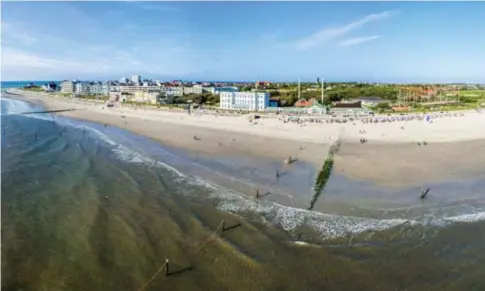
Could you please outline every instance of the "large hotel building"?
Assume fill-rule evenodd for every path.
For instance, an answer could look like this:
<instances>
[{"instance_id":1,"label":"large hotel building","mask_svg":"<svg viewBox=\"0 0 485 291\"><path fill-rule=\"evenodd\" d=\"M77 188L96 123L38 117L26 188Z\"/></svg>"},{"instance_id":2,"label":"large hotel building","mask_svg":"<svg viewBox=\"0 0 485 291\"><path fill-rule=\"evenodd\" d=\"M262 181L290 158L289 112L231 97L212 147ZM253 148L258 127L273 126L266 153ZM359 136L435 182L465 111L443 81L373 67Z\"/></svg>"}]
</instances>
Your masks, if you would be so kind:
<instances>
[{"instance_id":1,"label":"large hotel building","mask_svg":"<svg viewBox=\"0 0 485 291\"><path fill-rule=\"evenodd\" d=\"M270 94L267 92L220 92L220 108L226 110L238 110L261 111L265 109L265 108L269 106L269 102Z\"/></svg>"}]
</instances>

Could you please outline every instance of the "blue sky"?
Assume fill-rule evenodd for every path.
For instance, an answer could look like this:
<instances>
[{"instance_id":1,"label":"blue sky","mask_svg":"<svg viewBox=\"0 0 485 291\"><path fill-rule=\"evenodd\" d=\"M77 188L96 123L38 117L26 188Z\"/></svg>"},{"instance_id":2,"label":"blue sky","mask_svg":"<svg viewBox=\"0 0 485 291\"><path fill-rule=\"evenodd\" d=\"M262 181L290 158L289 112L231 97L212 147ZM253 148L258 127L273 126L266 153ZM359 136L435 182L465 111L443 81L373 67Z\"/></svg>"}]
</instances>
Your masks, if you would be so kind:
<instances>
[{"instance_id":1,"label":"blue sky","mask_svg":"<svg viewBox=\"0 0 485 291\"><path fill-rule=\"evenodd\" d=\"M134 74L156 79L215 80L315 80L318 76L330 81L435 82L485 82L485 2L429 2L423 3L411 2L196 2L2 2L2 80L88 79L116 79Z\"/></svg>"}]
</instances>

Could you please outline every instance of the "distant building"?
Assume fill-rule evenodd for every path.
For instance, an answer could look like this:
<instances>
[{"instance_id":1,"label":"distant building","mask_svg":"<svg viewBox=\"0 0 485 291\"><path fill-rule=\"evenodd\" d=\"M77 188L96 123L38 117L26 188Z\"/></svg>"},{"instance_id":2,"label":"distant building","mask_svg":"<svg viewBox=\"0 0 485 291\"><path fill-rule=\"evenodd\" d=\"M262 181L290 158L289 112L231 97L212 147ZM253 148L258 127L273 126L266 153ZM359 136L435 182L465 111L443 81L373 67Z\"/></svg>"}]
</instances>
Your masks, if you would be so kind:
<instances>
[{"instance_id":1,"label":"distant building","mask_svg":"<svg viewBox=\"0 0 485 291\"><path fill-rule=\"evenodd\" d=\"M111 101L118 102L116 101L121 101L122 99L122 93L120 92L111 91L110 93L109 91L109 100Z\"/></svg>"},{"instance_id":2,"label":"distant building","mask_svg":"<svg viewBox=\"0 0 485 291\"><path fill-rule=\"evenodd\" d=\"M267 92L220 92L220 108L228 110L242 110L257 111L261 111L268 107L269 105L270 94Z\"/></svg>"},{"instance_id":3,"label":"distant building","mask_svg":"<svg viewBox=\"0 0 485 291\"><path fill-rule=\"evenodd\" d=\"M362 102L360 101L344 101L342 102L334 102L333 104L335 108L362 108Z\"/></svg>"},{"instance_id":4,"label":"distant building","mask_svg":"<svg viewBox=\"0 0 485 291\"><path fill-rule=\"evenodd\" d=\"M269 101L269 103L268 107L274 107L272 108L279 107L281 106L281 99L278 97L271 97Z\"/></svg>"},{"instance_id":5,"label":"distant building","mask_svg":"<svg viewBox=\"0 0 485 291\"><path fill-rule=\"evenodd\" d=\"M79 83L75 84L75 93L78 94L82 95L87 94L91 94L91 88L90 84L86 83Z\"/></svg>"},{"instance_id":6,"label":"distant building","mask_svg":"<svg viewBox=\"0 0 485 291\"><path fill-rule=\"evenodd\" d=\"M122 86L119 86L119 91L122 92L130 93L141 92L158 91L162 91L163 89L163 87L157 86L137 86L126 85Z\"/></svg>"},{"instance_id":7,"label":"distant building","mask_svg":"<svg viewBox=\"0 0 485 291\"><path fill-rule=\"evenodd\" d=\"M42 87L42 89L46 92L54 92L58 90L58 85L56 83L51 82L44 84Z\"/></svg>"},{"instance_id":8,"label":"distant building","mask_svg":"<svg viewBox=\"0 0 485 291\"><path fill-rule=\"evenodd\" d=\"M313 98L309 100L302 99L298 100L294 105L294 107L299 108L303 108L307 109L305 111L309 114L322 114L326 113L326 107L319 102L319 101L314 98Z\"/></svg>"},{"instance_id":9,"label":"distant building","mask_svg":"<svg viewBox=\"0 0 485 291\"><path fill-rule=\"evenodd\" d=\"M223 92L238 92L239 90L239 88L237 87L230 86L227 86L223 87L218 87L214 88L214 93L212 94L219 94Z\"/></svg>"},{"instance_id":10,"label":"distant building","mask_svg":"<svg viewBox=\"0 0 485 291\"><path fill-rule=\"evenodd\" d=\"M372 97L362 97L350 100L352 102L358 102L360 101L363 106L376 106L381 103L386 101L384 100L380 97L370 96Z\"/></svg>"},{"instance_id":11,"label":"distant building","mask_svg":"<svg viewBox=\"0 0 485 291\"><path fill-rule=\"evenodd\" d=\"M141 91L142 92L135 92L131 101L134 102L144 103L155 104L159 104L165 96L166 95L158 91L149 92L145 92Z\"/></svg>"},{"instance_id":12,"label":"distant building","mask_svg":"<svg viewBox=\"0 0 485 291\"><path fill-rule=\"evenodd\" d=\"M91 94L102 95L103 93L103 87L101 83L100 82L90 83L90 92Z\"/></svg>"},{"instance_id":13,"label":"distant building","mask_svg":"<svg viewBox=\"0 0 485 291\"><path fill-rule=\"evenodd\" d=\"M183 87L183 93L184 95L191 94L202 94L203 90L202 87L198 86L194 86L192 87Z\"/></svg>"},{"instance_id":14,"label":"distant building","mask_svg":"<svg viewBox=\"0 0 485 291\"><path fill-rule=\"evenodd\" d=\"M184 92L183 87L163 87L162 92L166 92L167 95L173 97L178 96L183 96Z\"/></svg>"},{"instance_id":15,"label":"distant building","mask_svg":"<svg viewBox=\"0 0 485 291\"><path fill-rule=\"evenodd\" d=\"M131 80L132 82L136 84L140 84L141 82L141 76L137 75L132 75Z\"/></svg>"},{"instance_id":16,"label":"distant building","mask_svg":"<svg viewBox=\"0 0 485 291\"><path fill-rule=\"evenodd\" d=\"M271 85L271 82L267 81L256 81L255 84L255 88L263 87L267 87L267 86Z\"/></svg>"},{"instance_id":17,"label":"distant building","mask_svg":"<svg viewBox=\"0 0 485 291\"><path fill-rule=\"evenodd\" d=\"M305 99L302 98L295 102L294 106L297 107L307 107L311 105L310 102Z\"/></svg>"},{"instance_id":18,"label":"distant building","mask_svg":"<svg viewBox=\"0 0 485 291\"><path fill-rule=\"evenodd\" d=\"M128 79L125 77L124 77L120 79L119 82L119 83L124 84L128 83Z\"/></svg>"},{"instance_id":19,"label":"distant building","mask_svg":"<svg viewBox=\"0 0 485 291\"><path fill-rule=\"evenodd\" d=\"M71 81L64 81L62 82L61 83L61 91L62 93L66 93L71 94L75 92L75 82Z\"/></svg>"},{"instance_id":20,"label":"distant building","mask_svg":"<svg viewBox=\"0 0 485 291\"><path fill-rule=\"evenodd\" d=\"M77 94L82 95L87 94L91 94L91 85L90 85L87 83L77 83L75 86L76 89L73 91Z\"/></svg>"},{"instance_id":21,"label":"distant building","mask_svg":"<svg viewBox=\"0 0 485 291\"><path fill-rule=\"evenodd\" d=\"M116 91L114 87L112 88L108 82L104 82L101 86L101 94L104 95L108 95L108 94L111 90Z\"/></svg>"}]
</instances>

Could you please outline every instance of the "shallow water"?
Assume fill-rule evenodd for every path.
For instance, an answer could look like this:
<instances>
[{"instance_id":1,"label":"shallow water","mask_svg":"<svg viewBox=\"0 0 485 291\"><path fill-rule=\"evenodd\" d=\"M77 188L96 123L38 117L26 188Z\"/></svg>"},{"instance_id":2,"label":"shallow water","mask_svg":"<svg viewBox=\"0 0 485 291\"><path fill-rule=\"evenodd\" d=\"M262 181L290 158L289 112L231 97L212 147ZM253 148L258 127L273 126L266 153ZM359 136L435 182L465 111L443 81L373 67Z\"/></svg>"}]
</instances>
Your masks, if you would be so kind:
<instances>
[{"instance_id":1,"label":"shallow water","mask_svg":"<svg viewBox=\"0 0 485 291\"><path fill-rule=\"evenodd\" d=\"M2 99L2 287L6 290L137 290L144 285L168 257L172 261L171 269L186 271L169 277L158 275L145 290L228 290L483 290L485 274L485 227L482 207L483 181L472 181L449 185L433 185L433 191L424 203L416 202L415 189L408 189L386 197L386 191L334 176L316 206L327 214L284 206L269 199L256 200L193 175L205 173L198 165L222 172L246 183L256 176L256 184L265 184L272 172L272 161L259 161L257 175L243 165L234 172L226 171L228 165L241 162L241 156L215 161L162 146L150 140L113 127L46 115L23 116L7 114L30 111L32 106L22 101ZM309 186L304 180L310 180L311 171L302 164L301 175L286 179L278 186L270 185L275 191L288 192L299 199L284 202L305 204L298 190ZM241 222L243 226L212 236L224 218L229 226ZM298 246L291 243L296 237L317 246Z\"/></svg>"}]
</instances>

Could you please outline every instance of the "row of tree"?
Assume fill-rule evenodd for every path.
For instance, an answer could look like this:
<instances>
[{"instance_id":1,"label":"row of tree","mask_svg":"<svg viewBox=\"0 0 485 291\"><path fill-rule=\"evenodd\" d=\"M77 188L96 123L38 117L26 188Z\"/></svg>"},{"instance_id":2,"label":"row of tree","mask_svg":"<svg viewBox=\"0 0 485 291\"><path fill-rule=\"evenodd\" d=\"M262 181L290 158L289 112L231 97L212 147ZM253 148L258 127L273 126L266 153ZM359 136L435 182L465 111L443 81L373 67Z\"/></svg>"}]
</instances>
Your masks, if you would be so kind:
<instances>
[{"instance_id":1,"label":"row of tree","mask_svg":"<svg viewBox=\"0 0 485 291\"><path fill-rule=\"evenodd\" d=\"M390 87L361 86L357 87L347 87L333 88L324 92L324 104L328 104L332 102L357 98L362 97L379 97L391 101L396 101L398 94L398 89ZM298 99L298 91L271 91L271 97L279 97L283 105L292 106ZM308 100L314 98L321 101L321 90L305 91L300 92L300 97Z\"/></svg>"},{"instance_id":2,"label":"row of tree","mask_svg":"<svg viewBox=\"0 0 485 291\"><path fill-rule=\"evenodd\" d=\"M394 103L397 99L399 94L399 88L392 86L375 86L367 84L355 84L351 85L347 84L335 84L329 89L330 85L324 92L324 104L329 104L332 102L353 99L363 97L379 97ZM220 100L219 95L215 95L210 93L203 93L201 94L190 94L174 98L173 103L177 104L184 103L191 101L197 104L204 104L213 105L218 104ZM296 101L298 101L298 91L295 89L281 88L277 89L269 90L271 97L276 97L280 98L282 106L293 106ZM314 88L311 90L301 90L300 97L309 100L314 98L320 101L321 99L321 89ZM461 96L460 101L465 102L467 98L466 96ZM242 91L250 91L249 87Z\"/></svg>"},{"instance_id":3,"label":"row of tree","mask_svg":"<svg viewBox=\"0 0 485 291\"><path fill-rule=\"evenodd\" d=\"M204 93L200 94L189 94L181 96L175 96L172 101L171 103L176 104L185 104L191 102L197 104L201 104L214 105L218 103L219 103L220 99L219 95L217 95L209 93Z\"/></svg>"}]
</instances>

